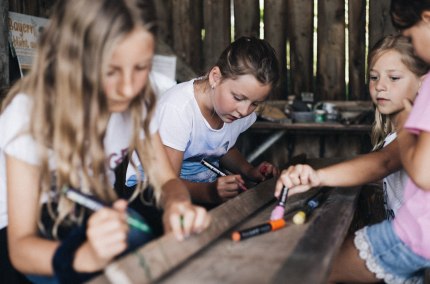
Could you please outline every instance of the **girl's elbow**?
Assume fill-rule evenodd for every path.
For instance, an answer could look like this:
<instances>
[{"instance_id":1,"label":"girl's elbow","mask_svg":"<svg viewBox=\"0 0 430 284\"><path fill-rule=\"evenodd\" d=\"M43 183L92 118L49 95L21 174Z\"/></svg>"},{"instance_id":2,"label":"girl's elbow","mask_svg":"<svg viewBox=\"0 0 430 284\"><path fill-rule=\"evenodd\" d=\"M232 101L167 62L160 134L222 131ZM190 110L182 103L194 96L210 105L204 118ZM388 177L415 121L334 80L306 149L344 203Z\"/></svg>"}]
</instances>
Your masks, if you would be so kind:
<instances>
[{"instance_id":1,"label":"girl's elbow","mask_svg":"<svg viewBox=\"0 0 430 284\"><path fill-rule=\"evenodd\" d=\"M426 191L430 191L430 180L429 176L421 175L423 176L418 176L414 178L412 178L412 180L415 184L417 186L423 190Z\"/></svg>"},{"instance_id":2,"label":"girl's elbow","mask_svg":"<svg viewBox=\"0 0 430 284\"><path fill-rule=\"evenodd\" d=\"M17 251L11 248L9 250L9 254L10 260L14 268L20 272L24 274L27 274L28 272L28 268L27 268L25 263L23 257L20 257L18 252L14 252Z\"/></svg>"},{"instance_id":3,"label":"girl's elbow","mask_svg":"<svg viewBox=\"0 0 430 284\"><path fill-rule=\"evenodd\" d=\"M415 184L415 185L424 190L429 191L430 191L430 176L426 170L422 170L421 167L419 168L415 168L408 172L408 174L411 179Z\"/></svg>"}]
</instances>

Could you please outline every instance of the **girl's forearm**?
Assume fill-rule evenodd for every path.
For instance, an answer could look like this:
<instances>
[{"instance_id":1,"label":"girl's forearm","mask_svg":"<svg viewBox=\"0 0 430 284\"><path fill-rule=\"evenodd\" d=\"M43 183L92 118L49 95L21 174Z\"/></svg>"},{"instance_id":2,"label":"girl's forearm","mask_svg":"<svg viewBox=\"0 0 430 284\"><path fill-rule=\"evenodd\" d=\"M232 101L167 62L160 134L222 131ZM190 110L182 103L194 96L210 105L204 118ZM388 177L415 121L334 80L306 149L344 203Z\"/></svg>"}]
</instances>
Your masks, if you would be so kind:
<instances>
[{"instance_id":1,"label":"girl's forearm","mask_svg":"<svg viewBox=\"0 0 430 284\"><path fill-rule=\"evenodd\" d=\"M430 132L422 132L418 135L415 135L404 129L399 132L399 143L401 151L400 152L401 160L404 168L410 177L416 185L425 190L430 190L430 177L428 174L428 169L430 166L430 147L428 147L430 140Z\"/></svg>"},{"instance_id":2,"label":"girl's forearm","mask_svg":"<svg viewBox=\"0 0 430 284\"><path fill-rule=\"evenodd\" d=\"M161 190L162 190L161 201L161 207L165 207L169 206L172 202L185 201L190 201L191 199L190 194L184 183L178 178L174 178L167 181L167 182L163 184Z\"/></svg>"},{"instance_id":3,"label":"girl's forearm","mask_svg":"<svg viewBox=\"0 0 430 284\"><path fill-rule=\"evenodd\" d=\"M393 141L392 143L379 151L359 156L350 160L343 162L318 170L319 177L323 186L355 186L379 180L391 173L400 169L401 169L401 162L397 142Z\"/></svg>"},{"instance_id":4,"label":"girl's forearm","mask_svg":"<svg viewBox=\"0 0 430 284\"><path fill-rule=\"evenodd\" d=\"M227 169L233 173L242 175L247 176L249 172L253 170L254 167L248 162L238 150L236 147L232 147L220 160L220 163L223 167Z\"/></svg>"},{"instance_id":5,"label":"girl's forearm","mask_svg":"<svg viewBox=\"0 0 430 284\"><path fill-rule=\"evenodd\" d=\"M193 202L201 203L214 204L218 204L222 202L222 201L218 194L215 186L213 182L191 182L183 180L183 181L187 188Z\"/></svg>"},{"instance_id":6,"label":"girl's forearm","mask_svg":"<svg viewBox=\"0 0 430 284\"><path fill-rule=\"evenodd\" d=\"M25 274L53 275L52 262L53 256L60 242L43 239L36 236L31 236L15 239L9 234L8 238L9 238L10 257L13 264L16 269Z\"/></svg>"}]
</instances>

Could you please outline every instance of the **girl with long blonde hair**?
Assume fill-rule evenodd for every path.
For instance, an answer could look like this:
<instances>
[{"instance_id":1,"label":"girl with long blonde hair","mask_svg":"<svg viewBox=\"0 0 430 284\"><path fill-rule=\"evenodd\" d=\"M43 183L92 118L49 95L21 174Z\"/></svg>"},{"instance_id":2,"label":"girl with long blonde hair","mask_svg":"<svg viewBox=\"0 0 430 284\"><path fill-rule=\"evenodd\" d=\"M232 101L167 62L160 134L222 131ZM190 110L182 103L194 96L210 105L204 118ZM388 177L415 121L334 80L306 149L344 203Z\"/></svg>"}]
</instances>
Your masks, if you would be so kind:
<instances>
[{"instance_id":1,"label":"girl with long blonde hair","mask_svg":"<svg viewBox=\"0 0 430 284\"><path fill-rule=\"evenodd\" d=\"M127 201L118 199L113 189L115 179L114 168L135 149L147 175L147 180L139 185L141 193L149 182L154 189L156 200L164 209L164 226L166 231L172 231L178 239L202 230L209 225L209 217L203 208L192 205L188 191L172 170L158 135L158 124L152 118L155 100L148 78L154 51L156 27L152 2L147 0L64 0L57 2L48 26L41 36L37 55L31 72L11 89L4 103L0 119L0 190L3 202L7 192L7 216L2 205L1 227L8 225L8 236L11 260L16 268L27 275L49 275L53 281L82 282L102 269L117 256L127 250L130 229L127 223ZM91 214L87 209L68 199L63 192L68 187L96 198L108 206ZM137 234L141 240L139 246L148 240ZM33 281L38 282L41 278L33 277Z\"/></svg>"}]
</instances>

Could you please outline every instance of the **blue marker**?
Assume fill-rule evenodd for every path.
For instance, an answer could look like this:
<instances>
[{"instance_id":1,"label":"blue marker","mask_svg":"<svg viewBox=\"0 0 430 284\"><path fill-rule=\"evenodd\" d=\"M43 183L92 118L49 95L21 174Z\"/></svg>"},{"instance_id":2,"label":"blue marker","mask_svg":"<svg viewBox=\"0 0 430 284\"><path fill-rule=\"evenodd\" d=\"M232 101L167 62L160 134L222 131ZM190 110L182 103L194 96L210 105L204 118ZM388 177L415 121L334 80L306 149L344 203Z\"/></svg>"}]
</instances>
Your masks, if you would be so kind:
<instances>
[{"instance_id":1,"label":"blue marker","mask_svg":"<svg viewBox=\"0 0 430 284\"><path fill-rule=\"evenodd\" d=\"M323 194L322 190L320 190L317 194L309 199L306 203L303 208L294 215L292 220L294 224L303 224L306 220L307 216L311 214L313 210L319 206L322 200Z\"/></svg>"}]
</instances>

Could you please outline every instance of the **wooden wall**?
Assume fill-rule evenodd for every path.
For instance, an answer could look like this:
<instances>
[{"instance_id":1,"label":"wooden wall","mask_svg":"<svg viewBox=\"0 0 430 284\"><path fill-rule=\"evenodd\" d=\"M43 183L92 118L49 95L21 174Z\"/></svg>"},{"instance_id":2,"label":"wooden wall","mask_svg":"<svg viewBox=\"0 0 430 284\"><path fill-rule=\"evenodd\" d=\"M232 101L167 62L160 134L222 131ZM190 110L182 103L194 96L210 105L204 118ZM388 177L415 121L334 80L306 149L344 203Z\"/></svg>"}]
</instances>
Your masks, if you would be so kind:
<instances>
[{"instance_id":1,"label":"wooden wall","mask_svg":"<svg viewBox=\"0 0 430 284\"><path fill-rule=\"evenodd\" d=\"M2 96L2 89L7 87L9 83L9 68L8 45L8 32L6 24L0 24L0 103ZM0 19L7 19L8 7L8 1L0 0Z\"/></svg>"},{"instance_id":2,"label":"wooden wall","mask_svg":"<svg viewBox=\"0 0 430 284\"><path fill-rule=\"evenodd\" d=\"M384 35L394 32L389 15L389 0L263 0L260 8L260 0L155 0L160 28L159 38L176 53L181 61L186 63L197 74L202 74L209 68L232 39L245 35L251 35L267 39L276 49L282 68L282 83L272 99L286 99L288 94L298 95L304 91L313 91L317 100L368 100L365 82L365 65L366 41L371 46ZM0 0L0 7L5 11L6 4L10 4L8 10L36 16L47 17L55 0ZM260 33L260 24L264 24L264 35ZM318 32L314 49L314 29ZM181 80L189 79L182 75ZM318 25L314 28L314 19ZM291 67L287 69L287 61ZM349 73L347 80L344 75ZM231 24L233 15L235 21Z\"/></svg>"},{"instance_id":3,"label":"wooden wall","mask_svg":"<svg viewBox=\"0 0 430 284\"><path fill-rule=\"evenodd\" d=\"M159 35L158 52L164 54L174 53L178 56L177 71L177 80L183 81L204 73L217 59L226 46L234 39L244 35L250 35L267 39L277 51L282 70L280 87L275 91L271 99L286 99L288 95L298 95L307 91L314 92L316 100L369 100L365 79L366 55L368 48L384 35L394 33L389 14L390 0L155 0L159 23ZM270 151L262 155L261 159L274 160L281 164L286 162L286 157L306 152L310 158L320 156L321 145L325 145L325 157L350 157L361 153L369 148L363 149L363 136L339 135L327 138L321 143L318 136L307 134L303 137L287 135L278 141ZM0 0L0 11L5 15L7 10L42 17L48 17L51 9L56 0ZM0 88L7 85L7 58L3 41L7 33L4 29L0 32ZM239 141L246 155L268 136L252 138L246 133ZM249 139L256 142L251 145L242 142ZM296 146L292 149L291 140L297 140Z\"/></svg>"}]
</instances>

